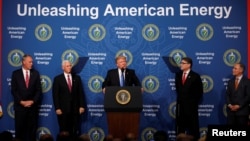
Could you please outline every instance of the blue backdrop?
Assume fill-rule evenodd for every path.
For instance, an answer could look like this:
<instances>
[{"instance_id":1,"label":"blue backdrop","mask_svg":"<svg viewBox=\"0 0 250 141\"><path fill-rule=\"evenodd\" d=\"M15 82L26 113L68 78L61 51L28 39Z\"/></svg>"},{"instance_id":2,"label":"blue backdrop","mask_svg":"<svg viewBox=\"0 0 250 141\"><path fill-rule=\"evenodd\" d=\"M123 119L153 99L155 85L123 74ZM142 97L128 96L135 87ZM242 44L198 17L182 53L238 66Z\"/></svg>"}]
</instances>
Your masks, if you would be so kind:
<instances>
[{"instance_id":1,"label":"blue backdrop","mask_svg":"<svg viewBox=\"0 0 250 141\"><path fill-rule=\"evenodd\" d=\"M87 102L87 111L83 117L82 128L82 133L89 133L93 141L101 141L108 132L106 118L103 105L104 96L101 90L101 86L108 69L116 67L114 59L117 55L127 55L129 68L135 69L145 91L143 95L143 109L140 122L140 140L145 141L151 139L154 132L158 130L164 130L169 134L170 140L175 140L175 103L176 97L174 81L174 72L178 70L180 59L185 56L193 58L194 65L193 69L202 75L204 98L199 106L200 128L201 135L206 134L208 124L224 124L226 119L224 95L228 81L231 77L232 65L237 62L242 62L247 65L247 0L236 1L234 0L206 1L194 0L190 1L186 0L145 0L129 1L123 0L85 1L73 0L55 1L45 0L41 1L37 0L2 0L3 5L2 20L2 88L0 100L2 104L3 115L0 119L0 131L7 130L15 134L14 123L13 100L10 90L11 72L21 66L21 58L23 54L32 54L34 61L34 67L40 71L43 90L43 98L39 114L39 127L37 131L37 136L44 133L50 133L55 136L58 131L58 127L53 105L51 89L54 76L62 72L61 67L61 59L69 59L77 66L76 70L82 78Z\"/></svg>"}]
</instances>

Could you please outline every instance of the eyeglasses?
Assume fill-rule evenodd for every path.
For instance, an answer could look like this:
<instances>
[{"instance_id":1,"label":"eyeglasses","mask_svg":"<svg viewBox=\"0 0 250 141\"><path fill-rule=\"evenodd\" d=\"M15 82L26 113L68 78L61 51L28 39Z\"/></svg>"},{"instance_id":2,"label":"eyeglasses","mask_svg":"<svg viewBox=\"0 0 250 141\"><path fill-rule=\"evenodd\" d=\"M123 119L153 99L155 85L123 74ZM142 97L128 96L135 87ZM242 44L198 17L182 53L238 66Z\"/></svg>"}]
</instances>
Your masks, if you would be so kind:
<instances>
[{"instance_id":1,"label":"eyeglasses","mask_svg":"<svg viewBox=\"0 0 250 141\"><path fill-rule=\"evenodd\" d=\"M190 64L188 63L182 62L179 64Z\"/></svg>"}]
</instances>

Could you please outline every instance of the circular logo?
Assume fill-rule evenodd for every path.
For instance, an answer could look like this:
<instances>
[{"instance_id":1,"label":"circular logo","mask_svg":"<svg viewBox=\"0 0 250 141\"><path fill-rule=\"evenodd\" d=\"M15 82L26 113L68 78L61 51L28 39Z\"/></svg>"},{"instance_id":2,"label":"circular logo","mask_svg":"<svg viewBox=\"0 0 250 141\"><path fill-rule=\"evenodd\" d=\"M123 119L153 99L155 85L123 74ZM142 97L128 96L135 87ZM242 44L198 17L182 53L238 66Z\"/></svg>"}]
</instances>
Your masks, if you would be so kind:
<instances>
[{"instance_id":1,"label":"circular logo","mask_svg":"<svg viewBox=\"0 0 250 141\"><path fill-rule=\"evenodd\" d=\"M157 26L153 24L149 24L145 26L144 26L142 30L142 34L145 40L146 39L148 41L153 41L157 39L159 35L159 30Z\"/></svg>"},{"instance_id":2,"label":"circular logo","mask_svg":"<svg viewBox=\"0 0 250 141\"><path fill-rule=\"evenodd\" d=\"M38 40L42 41L46 41L50 39L52 35L52 30L50 26L46 24L41 24L37 26L35 30L35 35Z\"/></svg>"},{"instance_id":3,"label":"circular logo","mask_svg":"<svg viewBox=\"0 0 250 141\"><path fill-rule=\"evenodd\" d=\"M207 135L208 129L205 127L203 127L199 129L200 133L200 137L206 136Z\"/></svg>"},{"instance_id":4,"label":"circular logo","mask_svg":"<svg viewBox=\"0 0 250 141\"><path fill-rule=\"evenodd\" d=\"M116 57L121 56L122 56L126 57L127 65L128 66L132 63L133 59L133 57L130 51L126 50L121 50L117 52Z\"/></svg>"},{"instance_id":5,"label":"circular logo","mask_svg":"<svg viewBox=\"0 0 250 141\"><path fill-rule=\"evenodd\" d=\"M100 41L105 37L106 33L106 29L104 28L105 27L99 24L95 24L91 26L88 31L89 36L92 40L96 41Z\"/></svg>"},{"instance_id":6,"label":"circular logo","mask_svg":"<svg viewBox=\"0 0 250 141\"><path fill-rule=\"evenodd\" d=\"M14 49L16 50L12 50L8 55L8 61L12 66L17 67L21 66L22 64L22 58L24 55L24 53L20 50Z\"/></svg>"},{"instance_id":7,"label":"circular logo","mask_svg":"<svg viewBox=\"0 0 250 141\"><path fill-rule=\"evenodd\" d=\"M48 128L44 127L39 127L36 132L36 136L37 136L36 140L39 141L39 140L41 136L41 135L46 134L51 134L50 130Z\"/></svg>"},{"instance_id":8,"label":"circular logo","mask_svg":"<svg viewBox=\"0 0 250 141\"><path fill-rule=\"evenodd\" d=\"M129 91L125 90L119 90L116 94L116 100L119 104L124 105L130 102L131 98L131 93L130 95Z\"/></svg>"},{"instance_id":9,"label":"circular logo","mask_svg":"<svg viewBox=\"0 0 250 141\"><path fill-rule=\"evenodd\" d=\"M88 84L89 89L93 92L96 93L102 92L102 85L101 85L104 80L103 77L99 76L95 75L97 76L93 76L89 79Z\"/></svg>"},{"instance_id":10,"label":"circular logo","mask_svg":"<svg viewBox=\"0 0 250 141\"><path fill-rule=\"evenodd\" d=\"M168 110L170 116L175 119L176 117L176 102L172 102L169 107Z\"/></svg>"},{"instance_id":11,"label":"circular logo","mask_svg":"<svg viewBox=\"0 0 250 141\"><path fill-rule=\"evenodd\" d=\"M173 66L178 67L180 66L181 61L183 57L186 57L186 55L184 51L177 49L175 50L173 50L170 54L169 61Z\"/></svg>"},{"instance_id":12,"label":"circular logo","mask_svg":"<svg viewBox=\"0 0 250 141\"><path fill-rule=\"evenodd\" d=\"M90 129L88 133L90 135L91 141L100 141L104 140L105 135L103 129L102 129L98 127L94 127Z\"/></svg>"},{"instance_id":13,"label":"circular logo","mask_svg":"<svg viewBox=\"0 0 250 141\"><path fill-rule=\"evenodd\" d=\"M10 102L7 108L8 114L10 117L14 119L15 118L14 107L14 102Z\"/></svg>"},{"instance_id":14,"label":"circular logo","mask_svg":"<svg viewBox=\"0 0 250 141\"><path fill-rule=\"evenodd\" d=\"M45 93L49 91L51 89L52 85L51 79L47 76L46 75L42 75L40 76L41 82L42 92Z\"/></svg>"},{"instance_id":15,"label":"circular logo","mask_svg":"<svg viewBox=\"0 0 250 141\"><path fill-rule=\"evenodd\" d=\"M144 78L142 82L143 88L146 92L151 93L153 93L158 90L159 86L159 80L154 76L148 76Z\"/></svg>"},{"instance_id":16,"label":"circular logo","mask_svg":"<svg viewBox=\"0 0 250 141\"><path fill-rule=\"evenodd\" d=\"M202 75L201 78L203 86L203 89L204 93L207 93L211 91L213 87L213 83L214 85L213 80L210 76L204 75Z\"/></svg>"},{"instance_id":17,"label":"circular logo","mask_svg":"<svg viewBox=\"0 0 250 141\"><path fill-rule=\"evenodd\" d=\"M196 35L200 40L205 41L210 40L213 36L213 29L211 25L204 23L202 24L200 24L196 29Z\"/></svg>"},{"instance_id":18,"label":"circular logo","mask_svg":"<svg viewBox=\"0 0 250 141\"><path fill-rule=\"evenodd\" d=\"M79 56L77 52L73 50L66 50L62 55L62 61L65 60L69 60L73 66L78 63L78 60Z\"/></svg>"},{"instance_id":19,"label":"circular logo","mask_svg":"<svg viewBox=\"0 0 250 141\"><path fill-rule=\"evenodd\" d=\"M142 141L150 141L154 139L154 134L157 130L154 128L149 127L147 128L146 128L142 131L141 136Z\"/></svg>"},{"instance_id":20,"label":"circular logo","mask_svg":"<svg viewBox=\"0 0 250 141\"><path fill-rule=\"evenodd\" d=\"M241 60L241 56L239 52L240 51L238 51L234 49L230 49L226 51L223 56L223 59L226 65L231 66L232 66L236 63L239 63Z\"/></svg>"}]
</instances>

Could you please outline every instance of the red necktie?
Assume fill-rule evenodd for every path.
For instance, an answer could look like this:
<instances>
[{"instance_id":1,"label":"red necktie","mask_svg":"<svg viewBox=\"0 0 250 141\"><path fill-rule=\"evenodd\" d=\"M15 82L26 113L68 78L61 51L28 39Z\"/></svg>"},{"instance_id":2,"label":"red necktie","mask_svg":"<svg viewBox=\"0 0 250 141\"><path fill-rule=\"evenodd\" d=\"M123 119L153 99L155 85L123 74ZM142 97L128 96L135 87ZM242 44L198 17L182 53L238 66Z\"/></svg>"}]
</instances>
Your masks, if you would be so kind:
<instances>
[{"instance_id":1,"label":"red necktie","mask_svg":"<svg viewBox=\"0 0 250 141\"><path fill-rule=\"evenodd\" d=\"M184 84L186 79L186 73L183 73L182 80L182 84Z\"/></svg>"},{"instance_id":2,"label":"red necktie","mask_svg":"<svg viewBox=\"0 0 250 141\"><path fill-rule=\"evenodd\" d=\"M70 75L68 75L68 87L71 93L72 84L71 83Z\"/></svg>"},{"instance_id":3,"label":"red necktie","mask_svg":"<svg viewBox=\"0 0 250 141\"><path fill-rule=\"evenodd\" d=\"M237 89L239 82L239 78L236 78L235 81L235 89Z\"/></svg>"},{"instance_id":4,"label":"red necktie","mask_svg":"<svg viewBox=\"0 0 250 141\"><path fill-rule=\"evenodd\" d=\"M29 82L29 78L28 71L26 71L26 79L25 77L26 88L28 88Z\"/></svg>"}]
</instances>

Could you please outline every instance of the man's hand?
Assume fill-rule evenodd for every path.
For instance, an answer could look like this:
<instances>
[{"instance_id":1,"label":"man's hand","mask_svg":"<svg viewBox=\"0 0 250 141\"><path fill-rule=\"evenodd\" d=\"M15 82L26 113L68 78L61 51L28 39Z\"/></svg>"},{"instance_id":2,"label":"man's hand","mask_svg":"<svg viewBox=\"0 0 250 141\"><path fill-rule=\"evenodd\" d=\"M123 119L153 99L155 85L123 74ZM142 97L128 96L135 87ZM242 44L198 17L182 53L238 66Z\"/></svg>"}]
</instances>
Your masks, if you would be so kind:
<instances>
[{"instance_id":1,"label":"man's hand","mask_svg":"<svg viewBox=\"0 0 250 141\"><path fill-rule=\"evenodd\" d=\"M31 100L26 100L28 101L20 101L20 104L24 106L25 107L30 107L35 103Z\"/></svg>"},{"instance_id":2,"label":"man's hand","mask_svg":"<svg viewBox=\"0 0 250 141\"><path fill-rule=\"evenodd\" d=\"M105 88L102 89L103 94L105 94Z\"/></svg>"},{"instance_id":3,"label":"man's hand","mask_svg":"<svg viewBox=\"0 0 250 141\"><path fill-rule=\"evenodd\" d=\"M79 112L80 114L84 113L85 109L82 107L79 108Z\"/></svg>"},{"instance_id":4,"label":"man's hand","mask_svg":"<svg viewBox=\"0 0 250 141\"><path fill-rule=\"evenodd\" d=\"M61 109L57 109L56 112L57 115L61 115L62 113Z\"/></svg>"}]
</instances>

